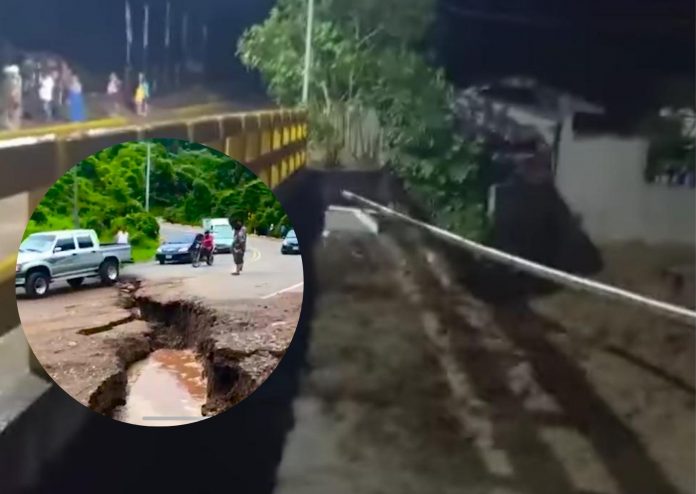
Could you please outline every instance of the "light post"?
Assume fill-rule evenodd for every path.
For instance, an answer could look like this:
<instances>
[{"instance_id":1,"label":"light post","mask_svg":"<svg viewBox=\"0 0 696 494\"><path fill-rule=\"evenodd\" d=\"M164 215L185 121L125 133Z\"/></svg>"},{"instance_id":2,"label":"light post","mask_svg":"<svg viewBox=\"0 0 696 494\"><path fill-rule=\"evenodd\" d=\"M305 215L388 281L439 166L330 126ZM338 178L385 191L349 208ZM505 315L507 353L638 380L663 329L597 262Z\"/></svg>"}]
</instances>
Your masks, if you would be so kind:
<instances>
[{"instance_id":1,"label":"light post","mask_svg":"<svg viewBox=\"0 0 696 494\"><path fill-rule=\"evenodd\" d=\"M164 43L165 51L164 74L165 84L169 87L170 79L170 27L171 7L171 3L167 2L166 6L165 25L165 34Z\"/></svg>"},{"instance_id":2,"label":"light post","mask_svg":"<svg viewBox=\"0 0 696 494\"><path fill-rule=\"evenodd\" d=\"M314 11L314 0L308 0L307 21L307 25L305 45L305 57L302 94L302 103L306 105L308 101L311 60L312 38Z\"/></svg>"},{"instance_id":3,"label":"light post","mask_svg":"<svg viewBox=\"0 0 696 494\"><path fill-rule=\"evenodd\" d=\"M131 12L129 0L125 0L125 18L126 40L126 66L124 72L124 93L129 94L131 87L131 69L132 65L131 56L131 49L133 38Z\"/></svg>"},{"instance_id":4,"label":"light post","mask_svg":"<svg viewBox=\"0 0 696 494\"><path fill-rule=\"evenodd\" d=\"M78 203L78 165L75 165L72 170L73 176L73 220L75 230L80 228L79 220Z\"/></svg>"},{"instance_id":5,"label":"light post","mask_svg":"<svg viewBox=\"0 0 696 494\"><path fill-rule=\"evenodd\" d=\"M143 72L149 80L148 73L148 57L149 35L149 5L145 3L144 7L143 22Z\"/></svg>"},{"instance_id":6,"label":"light post","mask_svg":"<svg viewBox=\"0 0 696 494\"><path fill-rule=\"evenodd\" d=\"M145 204L145 209L148 213L149 211L150 183L151 163L151 144L149 141L147 144L146 173L146 181Z\"/></svg>"}]
</instances>

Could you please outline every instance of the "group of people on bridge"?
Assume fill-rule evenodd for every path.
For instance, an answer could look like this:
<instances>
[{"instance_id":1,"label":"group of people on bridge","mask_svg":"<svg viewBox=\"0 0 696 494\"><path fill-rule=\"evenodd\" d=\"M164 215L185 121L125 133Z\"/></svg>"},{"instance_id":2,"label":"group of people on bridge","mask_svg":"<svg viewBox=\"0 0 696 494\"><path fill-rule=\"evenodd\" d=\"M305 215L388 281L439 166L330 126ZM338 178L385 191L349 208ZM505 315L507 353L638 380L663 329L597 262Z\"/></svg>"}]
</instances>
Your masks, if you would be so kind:
<instances>
[{"instance_id":1,"label":"group of people on bridge","mask_svg":"<svg viewBox=\"0 0 696 494\"><path fill-rule=\"evenodd\" d=\"M40 71L23 73L19 65L8 65L3 68L2 97L0 104L2 114L1 129L14 130L21 128L26 116L36 121L51 122L57 120L66 120L72 122L80 122L87 119L87 107L83 93L83 87L79 76L64 61L44 67ZM150 85L144 73L140 73L135 87L131 92L127 89L114 71L109 77L106 88L106 96L109 102L108 113L112 116L119 114L122 108L132 105L137 115L146 117L149 113ZM31 106L31 102L38 103L34 111L28 111L27 106ZM127 93L131 93L132 100L128 102Z\"/></svg>"}]
</instances>

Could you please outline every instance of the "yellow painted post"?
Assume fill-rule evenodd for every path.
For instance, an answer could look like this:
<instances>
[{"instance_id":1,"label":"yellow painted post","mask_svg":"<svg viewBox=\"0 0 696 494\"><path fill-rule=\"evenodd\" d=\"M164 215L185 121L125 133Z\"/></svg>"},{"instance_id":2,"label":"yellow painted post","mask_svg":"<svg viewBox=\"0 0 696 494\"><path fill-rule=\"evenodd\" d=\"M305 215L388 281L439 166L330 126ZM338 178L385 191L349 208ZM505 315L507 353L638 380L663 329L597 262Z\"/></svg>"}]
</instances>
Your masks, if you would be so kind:
<instances>
[{"instance_id":1,"label":"yellow painted post","mask_svg":"<svg viewBox=\"0 0 696 494\"><path fill-rule=\"evenodd\" d=\"M308 136L307 115L305 111L298 111L299 116L301 124L300 126L301 130L301 138L307 140ZM300 157L300 162L299 166L307 166L307 149L306 145L302 151L301 150Z\"/></svg>"},{"instance_id":2,"label":"yellow painted post","mask_svg":"<svg viewBox=\"0 0 696 494\"><path fill-rule=\"evenodd\" d=\"M272 139L270 118L268 113L266 112L258 115L260 142L260 157L269 154L271 150ZM273 179L270 167L266 167L263 169L258 171L259 178L267 185L272 188L273 186Z\"/></svg>"},{"instance_id":3,"label":"yellow painted post","mask_svg":"<svg viewBox=\"0 0 696 494\"><path fill-rule=\"evenodd\" d=\"M297 130L296 122L296 118L293 111L289 116L289 126L290 142L295 143L299 138ZM290 156L289 160L291 169L293 172L296 170L298 161L296 152L293 152Z\"/></svg>"},{"instance_id":4,"label":"yellow painted post","mask_svg":"<svg viewBox=\"0 0 696 494\"><path fill-rule=\"evenodd\" d=\"M282 112L275 111L270 117L270 121L272 138L272 150L276 151L282 148ZM285 179L285 171L283 168L283 163L284 157L275 161L271 165L272 187L276 186Z\"/></svg>"},{"instance_id":5,"label":"yellow painted post","mask_svg":"<svg viewBox=\"0 0 696 494\"><path fill-rule=\"evenodd\" d=\"M225 147L224 152L232 158L243 163L246 159L246 152L244 128L244 117L237 115L226 120L223 125L225 136Z\"/></svg>"},{"instance_id":6,"label":"yellow painted post","mask_svg":"<svg viewBox=\"0 0 696 494\"><path fill-rule=\"evenodd\" d=\"M286 128L287 120L287 112L283 110L279 113L277 122L278 126L277 130L279 135L280 147L285 147L288 143ZM280 161L280 167L281 181L286 179L290 172L288 165L289 163L289 159L286 151L284 151L282 157Z\"/></svg>"},{"instance_id":7,"label":"yellow painted post","mask_svg":"<svg viewBox=\"0 0 696 494\"><path fill-rule=\"evenodd\" d=\"M258 114L248 114L243 116L243 133L245 141L245 145L244 162L251 162L260 156L261 152L261 147L259 118Z\"/></svg>"},{"instance_id":8,"label":"yellow painted post","mask_svg":"<svg viewBox=\"0 0 696 494\"><path fill-rule=\"evenodd\" d=\"M297 111L293 111L293 125L295 129L296 137L296 141L301 141L303 138L302 134L301 121L300 113ZM295 151L295 168L298 169L302 166L302 155L300 150Z\"/></svg>"},{"instance_id":9,"label":"yellow painted post","mask_svg":"<svg viewBox=\"0 0 696 494\"><path fill-rule=\"evenodd\" d=\"M217 121L217 138L211 141L206 145L211 148L224 153L226 150L226 141L223 130L222 120L221 119Z\"/></svg>"}]
</instances>

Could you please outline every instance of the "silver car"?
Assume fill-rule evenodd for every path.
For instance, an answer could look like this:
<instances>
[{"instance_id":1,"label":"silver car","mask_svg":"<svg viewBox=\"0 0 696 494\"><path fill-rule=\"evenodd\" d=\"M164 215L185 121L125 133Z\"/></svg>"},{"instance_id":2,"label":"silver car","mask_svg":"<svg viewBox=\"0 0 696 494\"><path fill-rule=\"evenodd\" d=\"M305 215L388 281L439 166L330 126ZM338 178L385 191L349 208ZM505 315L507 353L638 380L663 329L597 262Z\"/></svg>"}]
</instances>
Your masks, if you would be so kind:
<instances>
[{"instance_id":1,"label":"silver car","mask_svg":"<svg viewBox=\"0 0 696 494\"><path fill-rule=\"evenodd\" d=\"M65 281L73 288L79 287L86 278L100 278L104 284L113 284L118 280L121 264L132 261L130 244L100 244L97 234L94 230L64 230L58 231L37 233L30 235L21 243L17 259L15 283L16 287L22 287L30 297L43 297L48 293L50 284L57 281Z\"/></svg>"}]
</instances>

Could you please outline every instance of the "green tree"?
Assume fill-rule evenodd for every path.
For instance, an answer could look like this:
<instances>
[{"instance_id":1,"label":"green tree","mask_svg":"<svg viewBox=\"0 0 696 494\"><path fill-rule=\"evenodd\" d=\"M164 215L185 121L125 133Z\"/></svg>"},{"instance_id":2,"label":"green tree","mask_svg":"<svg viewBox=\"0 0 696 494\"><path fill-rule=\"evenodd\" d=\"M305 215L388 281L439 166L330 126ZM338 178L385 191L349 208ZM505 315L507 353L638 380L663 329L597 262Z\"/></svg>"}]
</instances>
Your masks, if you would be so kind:
<instances>
[{"instance_id":1,"label":"green tree","mask_svg":"<svg viewBox=\"0 0 696 494\"><path fill-rule=\"evenodd\" d=\"M404 179L413 197L427 207L432 221L470 236L480 236L485 232L484 191L478 170L485 158L476 144L464 141L459 137L454 112L454 93L442 70L430 65L420 47L431 28L436 0L387 0L380 2L368 0L317 0L313 48L309 109L311 138L322 146L330 162L337 159L337 152L343 145L340 125L331 117L337 108L343 113L358 108L371 108L377 112L383 132L387 163L392 170ZM280 0L265 22L246 31L238 43L238 55L247 66L258 70L266 82L270 93L282 105L300 104L304 50L305 4L304 0Z\"/></svg>"},{"instance_id":2,"label":"green tree","mask_svg":"<svg viewBox=\"0 0 696 494\"><path fill-rule=\"evenodd\" d=\"M251 213L273 222L282 208L268 188L241 164L220 153L194 143L182 145L172 140L155 140L151 145L151 212L144 211L145 165L148 143L140 142L122 144L102 151L77 164L80 227L95 229L103 241L111 241L118 228L127 228L136 258L146 259L152 254L159 240L159 226L155 215L159 214L171 222L200 225L203 217L216 216L247 219ZM67 173L50 188L32 216L24 235L40 231L72 228L74 173Z\"/></svg>"}]
</instances>

